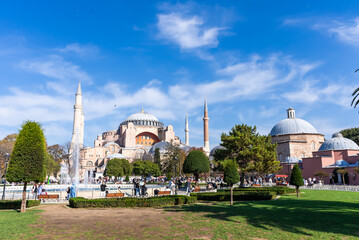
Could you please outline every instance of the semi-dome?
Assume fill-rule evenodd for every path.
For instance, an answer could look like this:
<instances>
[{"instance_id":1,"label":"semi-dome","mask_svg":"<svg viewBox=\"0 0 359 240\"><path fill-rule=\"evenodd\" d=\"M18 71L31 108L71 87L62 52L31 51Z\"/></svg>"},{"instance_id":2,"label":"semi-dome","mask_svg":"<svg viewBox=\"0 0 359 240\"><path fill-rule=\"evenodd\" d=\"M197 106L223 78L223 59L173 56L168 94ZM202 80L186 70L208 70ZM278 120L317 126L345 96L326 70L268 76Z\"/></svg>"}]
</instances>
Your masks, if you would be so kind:
<instances>
[{"instance_id":1,"label":"semi-dome","mask_svg":"<svg viewBox=\"0 0 359 240\"><path fill-rule=\"evenodd\" d=\"M127 123L131 122L135 125L155 126L163 126L163 124L159 121L157 117L152 114L145 112L144 112L142 108L141 112L132 114L123 122L122 121L121 125L129 124Z\"/></svg>"},{"instance_id":2,"label":"semi-dome","mask_svg":"<svg viewBox=\"0 0 359 240\"><path fill-rule=\"evenodd\" d=\"M216 146L213 148L212 149L210 152L210 156L214 156L215 152L219 149L225 150L226 148L222 146L218 145L219 146Z\"/></svg>"},{"instance_id":3,"label":"semi-dome","mask_svg":"<svg viewBox=\"0 0 359 240\"><path fill-rule=\"evenodd\" d=\"M318 151L335 150L359 150L359 146L353 141L347 138L344 138L341 133L334 133L331 139L328 140L324 142L321 146Z\"/></svg>"},{"instance_id":4,"label":"semi-dome","mask_svg":"<svg viewBox=\"0 0 359 240\"><path fill-rule=\"evenodd\" d=\"M276 124L272 129L270 133L271 136L281 135L288 134L299 134L303 133L312 134L316 134L318 133L316 129L308 122L304 120L297 118L295 118L295 110L291 108L287 109L288 118L281 121Z\"/></svg>"},{"instance_id":5,"label":"semi-dome","mask_svg":"<svg viewBox=\"0 0 359 240\"><path fill-rule=\"evenodd\" d=\"M165 151L166 147L167 146L171 143L163 141L162 141L160 142L159 142L153 145L149 151L152 155L153 154L155 153L155 149L158 148L159 148L160 153L163 153Z\"/></svg>"}]
</instances>

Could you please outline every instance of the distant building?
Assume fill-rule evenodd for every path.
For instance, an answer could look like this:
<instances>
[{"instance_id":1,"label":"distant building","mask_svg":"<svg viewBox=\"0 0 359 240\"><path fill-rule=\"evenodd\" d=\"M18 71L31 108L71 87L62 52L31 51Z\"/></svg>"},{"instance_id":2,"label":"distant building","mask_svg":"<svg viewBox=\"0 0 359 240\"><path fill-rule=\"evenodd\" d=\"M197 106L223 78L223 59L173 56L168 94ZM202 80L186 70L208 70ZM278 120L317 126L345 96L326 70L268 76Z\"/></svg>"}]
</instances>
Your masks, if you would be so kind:
<instances>
[{"instance_id":1,"label":"distant building","mask_svg":"<svg viewBox=\"0 0 359 240\"><path fill-rule=\"evenodd\" d=\"M136 159L146 159L150 155L152 156L158 147L163 154L165 146L170 142L177 144L185 151L190 150L189 141L188 117L186 115L185 124L185 144L181 143L180 139L176 136L172 125L165 126L154 114L147 113L142 110L127 117L125 121L121 122L118 129L110 130L98 135L94 142L94 147L83 147L84 129L84 114L82 104L82 94L80 82L78 88L76 95L76 102L74 108L74 121L72 143L72 149L74 145L73 142L79 143L80 149L80 178L85 178L85 174L96 173L99 177L103 172L109 159L118 158L124 158L131 162ZM205 99L204 110L204 151L209 156L209 123L207 101ZM75 134L77 132L80 134Z\"/></svg>"},{"instance_id":2,"label":"distant building","mask_svg":"<svg viewBox=\"0 0 359 240\"><path fill-rule=\"evenodd\" d=\"M341 184L342 182L342 177L339 172L338 174L336 169L346 169L348 173L346 174L345 179L345 184L351 184L359 185L359 178L354 170L357 167L359 167L359 146L353 141L349 139L345 138L339 133L334 133L332 138L324 142L318 150L313 152L313 156L311 157L303 158L302 167L303 168L302 173L303 177L306 179L315 177L315 173L320 170L326 172L329 176L323 179L325 184L330 184L330 177L332 177L334 182Z\"/></svg>"},{"instance_id":3,"label":"distant building","mask_svg":"<svg viewBox=\"0 0 359 240\"><path fill-rule=\"evenodd\" d=\"M277 144L277 152L278 160L280 161L283 168L281 172L287 174L295 163L300 163L303 158L312 156L312 152L318 150L321 145L324 141L324 135L318 133L316 129L308 122L304 120L295 117L295 111L292 107L287 110L287 118L277 123L272 129L270 133L272 138L272 142Z\"/></svg>"}]
</instances>

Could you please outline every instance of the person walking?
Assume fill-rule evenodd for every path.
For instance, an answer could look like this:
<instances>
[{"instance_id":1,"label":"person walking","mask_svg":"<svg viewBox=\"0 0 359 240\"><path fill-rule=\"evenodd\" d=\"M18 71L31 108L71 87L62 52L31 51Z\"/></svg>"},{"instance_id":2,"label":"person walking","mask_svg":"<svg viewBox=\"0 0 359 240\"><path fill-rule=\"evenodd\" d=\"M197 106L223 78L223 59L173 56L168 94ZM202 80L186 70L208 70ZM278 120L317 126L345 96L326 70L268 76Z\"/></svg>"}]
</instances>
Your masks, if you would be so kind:
<instances>
[{"instance_id":1,"label":"person walking","mask_svg":"<svg viewBox=\"0 0 359 240\"><path fill-rule=\"evenodd\" d=\"M35 200L37 199L38 185L39 184L35 183L32 188L32 193Z\"/></svg>"},{"instance_id":2,"label":"person walking","mask_svg":"<svg viewBox=\"0 0 359 240\"><path fill-rule=\"evenodd\" d=\"M135 186L135 193L136 197L138 195L140 195L140 188L139 181L136 181Z\"/></svg>"},{"instance_id":3,"label":"person walking","mask_svg":"<svg viewBox=\"0 0 359 240\"><path fill-rule=\"evenodd\" d=\"M71 190L69 186L66 192L67 194L66 200L69 200L70 196L70 195Z\"/></svg>"},{"instance_id":4,"label":"person walking","mask_svg":"<svg viewBox=\"0 0 359 240\"><path fill-rule=\"evenodd\" d=\"M100 196L101 197L105 197L106 195L106 187L107 187L104 181L103 181L100 186L101 191Z\"/></svg>"}]
</instances>

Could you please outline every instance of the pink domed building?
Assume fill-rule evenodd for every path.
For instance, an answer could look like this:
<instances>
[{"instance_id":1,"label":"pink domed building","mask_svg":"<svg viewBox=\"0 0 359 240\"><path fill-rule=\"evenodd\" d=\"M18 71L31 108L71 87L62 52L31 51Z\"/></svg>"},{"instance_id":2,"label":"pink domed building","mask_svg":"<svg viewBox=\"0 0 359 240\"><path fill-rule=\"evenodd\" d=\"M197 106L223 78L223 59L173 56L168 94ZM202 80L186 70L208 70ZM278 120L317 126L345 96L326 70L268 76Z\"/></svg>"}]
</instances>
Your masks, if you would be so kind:
<instances>
[{"instance_id":1,"label":"pink domed building","mask_svg":"<svg viewBox=\"0 0 359 240\"><path fill-rule=\"evenodd\" d=\"M359 185L359 177L357 177L357 173L355 172L355 168L359 167L359 146L353 141L349 139L345 138L339 133L334 133L331 139L324 142L318 150L313 152L313 157L302 158L302 174L305 179L311 178L315 177L315 173L318 171L322 171L327 173L329 176L324 178L324 184L330 184L330 179L332 176L334 183L342 184L342 178L341 174L336 171L339 169L346 169L348 174L345 174L345 184L355 185Z\"/></svg>"}]
</instances>

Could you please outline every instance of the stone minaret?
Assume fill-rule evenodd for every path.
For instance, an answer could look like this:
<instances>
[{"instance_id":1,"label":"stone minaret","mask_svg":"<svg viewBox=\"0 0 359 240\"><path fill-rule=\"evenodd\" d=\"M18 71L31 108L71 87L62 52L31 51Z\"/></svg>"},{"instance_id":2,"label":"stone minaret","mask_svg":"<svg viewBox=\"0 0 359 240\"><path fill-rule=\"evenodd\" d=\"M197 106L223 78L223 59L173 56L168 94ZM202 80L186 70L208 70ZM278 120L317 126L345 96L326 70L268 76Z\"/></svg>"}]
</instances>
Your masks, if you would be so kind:
<instances>
[{"instance_id":1,"label":"stone minaret","mask_svg":"<svg viewBox=\"0 0 359 240\"><path fill-rule=\"evenodd\" d=\"M209 122L208 113L207 100L205 97L204 110L204 116L203 120L204 124L204 145L203 149L207 156L209 156L210 151L209 140Z\"/></svg>"},{"instance_id":2,"label":"stone minaret","mask_svg":"<svg viewBox=\"0 0 359 240\"><path fill-rule=\"evenodd\" d=\"M73 143L77 140L75 134L76 133L78 132L79 136L78 138L79 143L79 147L80 149L83 148L84 130L84 116L82 103L82 99L81 84L79 80L78 90L77 88L74 108L74 112L73 129L71 144L72 147L73 145Z\"/></svg>"},{"instance_id":3,"label":"stone minaret","mask_svg":"<svg viewBox=\"0 0 359 240\"><path fill-rule=\"evenodd\" d=\"M188 146L189 146L189 135L188 120L188 114L186 114L185 127L185 145Z\"/></svg>"}]
</instances>

